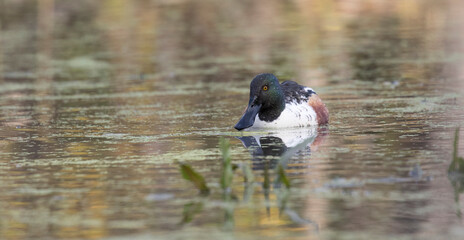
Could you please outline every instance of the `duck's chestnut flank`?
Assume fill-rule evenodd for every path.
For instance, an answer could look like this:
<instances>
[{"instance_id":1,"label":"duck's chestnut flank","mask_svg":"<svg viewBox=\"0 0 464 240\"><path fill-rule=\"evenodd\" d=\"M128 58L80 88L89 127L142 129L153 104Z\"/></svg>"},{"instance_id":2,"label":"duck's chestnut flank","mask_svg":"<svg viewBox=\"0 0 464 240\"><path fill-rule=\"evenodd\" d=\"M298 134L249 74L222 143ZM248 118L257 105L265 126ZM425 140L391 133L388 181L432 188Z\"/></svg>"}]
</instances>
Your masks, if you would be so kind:
<instances>
[{"instance_id":1,"label":"duck's chestnut flank","mask_svg":"<svg viewBox=\"0 0 464 240\"><path fill-rule=\"evenodd\" d=\"M263 73L256 76L250 84L250 93L248 105L243 115L239 121L235 126L236 130L241 130L254 127L259 128L272 128L301 127L322 124L327 124L329 120L329 113L324 103L311 88L302 86L292 81L286 81L280 84L278 80L273 74Z\"/></svg>"},{"instance_id":2,"label":"duck's chestnut flank","mask_svg":"<svg viewBox=\"0 0 464 240\"><path fill-rule=\"evenodd\" d=\"M317 122L319 125L323 125L328 123L329 121L329 113L327 108L318 95L314 94L309 98L308 104L314 109L315 113L316 111Z\"/></svg>"}]
</instances>

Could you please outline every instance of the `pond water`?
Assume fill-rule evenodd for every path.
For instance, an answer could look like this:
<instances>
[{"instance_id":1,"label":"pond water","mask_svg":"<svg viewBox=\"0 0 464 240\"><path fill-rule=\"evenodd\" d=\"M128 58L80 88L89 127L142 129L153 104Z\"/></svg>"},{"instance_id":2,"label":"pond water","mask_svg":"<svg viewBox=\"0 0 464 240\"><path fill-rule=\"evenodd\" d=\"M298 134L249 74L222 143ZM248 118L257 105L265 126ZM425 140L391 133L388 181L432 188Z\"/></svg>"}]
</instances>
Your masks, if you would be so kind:
<instances>
[{"instance_id":1,"label":"pond water","mask_svg":"<svg viewBox=\"0 0 464 240\"><path fill-rule=\"evenodd\" d=\"M464 4L460 1L236 1L59 1L47 0L34 2L2 0L0 6L0 225L1 239L154 239L392 239L460 239L464 237L462 214L463 178L458 174L447 174L454 155L464 156L464 143L454 145L456 128L464 124ZM272 132L237 132L233 127L247 104L250 79L260 72L272 72L281 80L293 79L301 84L313 87L330 109L330 125L318 128L303 128ZM229 140L232 163L250 167L254 182L244 184L245 171L236 170L230 194L224 195L220 185L222 160L218 144L221 137ZM182 179L179 163L187 164L204 177L211 193L202 197L192 183ZM291 157L284 166L291 185L289 189L274 181L280 176L275 169L277 159L287 152Z\"/></svg>"}]
</instances>

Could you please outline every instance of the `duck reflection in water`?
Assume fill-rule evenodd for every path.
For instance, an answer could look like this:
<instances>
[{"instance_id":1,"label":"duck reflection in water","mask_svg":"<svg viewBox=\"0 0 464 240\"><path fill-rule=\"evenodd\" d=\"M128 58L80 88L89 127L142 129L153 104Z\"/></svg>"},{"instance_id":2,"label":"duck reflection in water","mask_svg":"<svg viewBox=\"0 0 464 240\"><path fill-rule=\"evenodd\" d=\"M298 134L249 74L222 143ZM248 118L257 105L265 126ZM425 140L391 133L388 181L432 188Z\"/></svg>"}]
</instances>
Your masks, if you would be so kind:
<instances>
[{"instance_id":1,"label":"duck reflection in water","mask_svg":"<svg viewBox=\"0 0 464 240\"><path fill-rule=\"evenodd\" d=\"M304 225L312 225L317 233L319 227L317 223L309 219L302 218L298 212L289 208L286 204L290 194L289 190L281 187L280 174L276 173L274 184L270 183L272 178L268 170L277 169L278 164L282 165L283 169L292 169L292 174L297 174L302 173L297 169L306 169L308 165L307 162L311 153L311 148L315 149L318 145L322 143L324 138L327 133L327 129L319 128L319 134L317 126L314 127L286 130L282 130L266 133L258 133L255 135L237 137L249 151L252 156L252 167L254 171L263 171L263 180L262 184L264 197L267 203L266 208L267 215L271 216L270 203L269 205L271 189L276 194L277 204L279 211L279 216L284 212L293 222ZM250 189L247 184L244 194L244 199L249 199Z\"/></svg>"},{"instance_id":2,"label":"duck reflection in water","mask_svg":"<svg viewBox=\"0 0 464 240\"><path fill-rule=\"evenodd\" d=\"M303 128L287 130L282 130L265 133L258 133L252 136L245 136L237 137L249 151L252 157L253 163L253 170L271 169L275 167L279 160L283 155L291 150L297 150L294 156L299 156L298 159L307 159L311 154L311 147L316 147L320 144L327 133L326 133L325 129L320 129L318 134L318 127L310 127L308 128ZM291 167L292 169L299 168L304 168L305 164L298 164L298 162L293 162L296 166ZM302 146L300 144L307 142ZM294 149L296 147L299 149Z\"/></svg>"}]
</instances>

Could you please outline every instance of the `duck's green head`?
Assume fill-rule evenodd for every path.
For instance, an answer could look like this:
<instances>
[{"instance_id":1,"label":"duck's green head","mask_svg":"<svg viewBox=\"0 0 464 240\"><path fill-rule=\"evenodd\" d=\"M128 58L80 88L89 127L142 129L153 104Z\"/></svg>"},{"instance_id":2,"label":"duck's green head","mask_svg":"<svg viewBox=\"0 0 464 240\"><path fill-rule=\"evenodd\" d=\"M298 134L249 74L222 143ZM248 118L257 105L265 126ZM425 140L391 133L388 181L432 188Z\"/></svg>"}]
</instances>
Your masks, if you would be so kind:
<instances>
[{"instance_id":1,"label":"duck's green head","mask_svg":"<svg viewBox=\"0 0 464 240\"><path fill-rule=\"evenodd\" d=\"M260 120L267 121L272 121L278 117L285 107L284 95L278 80L273 74L264 73L256 76L252 81L250 85L250 96L248 106L243 116L235 126L236 130L240 130L251 127L254 123L257 114L259 114Z\"/></svg>"}]
</instances>

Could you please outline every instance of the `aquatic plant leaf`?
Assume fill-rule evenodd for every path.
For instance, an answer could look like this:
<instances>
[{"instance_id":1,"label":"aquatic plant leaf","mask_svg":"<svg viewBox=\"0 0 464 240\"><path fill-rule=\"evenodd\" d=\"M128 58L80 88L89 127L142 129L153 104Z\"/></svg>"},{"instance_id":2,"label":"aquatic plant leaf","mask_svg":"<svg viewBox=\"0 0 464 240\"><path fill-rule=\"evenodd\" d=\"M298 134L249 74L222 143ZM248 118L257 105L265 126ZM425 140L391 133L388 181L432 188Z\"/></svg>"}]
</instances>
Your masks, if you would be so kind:
<instances>
[{"instance_id":1,"label":"aquatic plant leaf","mask_svg":"<svg viewBox=\"0 0 464 240\"><path fill-rule=\"evenodd\" d=\"M202 176L198 173L193 170L189 165L181 163L180 166L180 170L183 177L185 179L193 183L198 190L199 190L201 194L209 194L210 190L207 186L204 177Z\"/></svg>"},{"instance_id":2,"label":"aquatic plant leaf","mask_svg":"<svg viewBox=\"0 0 464 240\"><path fill-rule=\"evenodd\" d=\"M263 191L265 202L267 216L270 217L270 199L269 195L270 191L270 184L269 167L268 165L269 163L267 160L264 164L264 170L263 177L264 175L263 186Z\"/></svg>"},{"instance_id":3,"label":"aquatic plant leaf","mask_svg":"<svg viewBox=\"0 0 464 240\"><path fill-rule=\"evenodd\" d=\"M231 186L233 179L233 173L232 169L228 166L224 166L224 168L221 177L221 185L222 189L226 190L227 189Z\"/></svg>"},{"instance_id":4,"label":"aquatic plant leaf","mask_svg":"<svg viewBox=\"0 0 464 240\"><path fill-rule=\"evenodd\" d=\"M278 176L277 180L284 184L285 185L287 189L289 189L291 185L290 186L290 182L286 175L285 171L282 165L280 164L278 164L278 167L277 172Z\"/></svg>"},{"instance_id":5,"label":"aquatic plant leaf","mask_svg":"<svg viewBox=\"0 0 464 240\"><path fill-rule=\"evenodd\" d=\"M460 128L456 128L455 133L453 145L453 158L451 163L448 169L448 173L457 173L464 174L464 160L463 158L458 156L459 135Z\"/></svg>"},{"instance_id":6,"label":"aquatic plant leaf","mask_svg":"<svg viewBox=\"0 0 464 240\"><path fill-rule=\"evenodd\" d=\"M243 173L244 177L244 182L248 183L249 184L254 182L254 176L252 171L250 167L247 163L243 163L242 165L241 163L241 169Z\"/></svg>"},{"instance_id":7,"label":"aquatic plant leaf","mask_svg":"<svg viewBox=\"0 0 464 240\"><path fill-rule=\"evenodd\" d=\"M245 186L243 194L242 202L244 203L248 203L249 201L252 197L254 192L254 188L253 184L247 183L249 184L245 184Z\"/></svg>"},{"instance_id":8,"label":"aquatic plant leaf","mask_svg":"<svg viewBox=\"0 0 464 240\"><path fill-rule=\"evenodd\" d=\"M224 164L225 163L231 164L230 163L231 159L230 158L230 144L229 140L224 138L225 137L221 137L219 141L219 147L221 151Z\"/></svg>"},{"instance_id":9,"label":"aquatic plant leaf","mask_svg":"<svg viewBox=\"0 0 464 240\"><path fill-rule=\"evenodd\" d=\"M183 217L181 223L182 225L188 223L192 221L195 215L201 212L203 208L203 203L201 202L191 202L184 205L183 213Z\"/></svg>"},{"instance_id":10,"label":"aquatic plant leaf","mask_svg":"<svg viewBox=\"0 0 464 240\"><path fill-rule=\"evenodd\" d=\"M219 147L220 147L223 159L223 166L220 183L223 190L228 190L232 184L234 171L233 167L231 163L230 154L230 147L229 140L225 139L226 138L221 137L219 143Z\"/></svg>"},{"instance_id":11,"label":"aquatic plant leaf","mask_svg":"<svg viewBox=\"0 0 464 240\"><path fill-rule=\"evenodd\" d=\"M229 166L224 166L224 168L221 177L221 185L222 189L227 190L231 186L233 179L233 172L231 167Z\"/></svg>"},{"instance_id":12,"label":"aquatic plant leaf","mask_svg":"<svg viewBox=\"0 0 464 240\"><path fill-rule=\"evenodd\" d=\"M453 147L453 158L448 169L448 178L454 190L454 197L456 210L456 214L461 220L462 214L459 202L460 202L460 195L464 190L464 159L458 156L459 134L460 129L458 127L455 132Z\"/></svg>"},{"instance_id":13,"label":"aquatic plant leaf","mask_svg":"<svg viewBox=\"0 0 464 240\"><path fill-rule=\"evenodd\" d=\"M279 216L281 216L283 212L287 209L287 204L289 196L290 195L288 189L275 189L275 193L277 197L277 203L279 210Z\"/></svg>"},{"instance_id":14,"label":"aquatic plant leaf","mask_svg":"<svg viewBox=\"0 0 464 240\"><path fill-rule=\"evenodd\" d=\"M234 216L235 204L232 202L238 200L229 194L226 194L224 197L224 203L225 203L223 207L224 211L224 220L223 229L226 230L233 230L234 228Z\"/></svg>"},{"instance_id":15,"label":"aquatic plant leaf","mask_svg":"<svg viewBox=\"0 0 464 240\"><path fill-rule=\"evenodd\" d=\"M263 178L264 176L263 183L263 187L265 191L270 189L270 179L268 165L270 163L266 162L264 163L264 167Z\"/></svg>"},{"instance_id":16,"label":"aquatic plant leaf","mask_svg":"<svg viewBox=\"0 0 464 240\"><path fill-rule=\"evenodd\" d=\"M237 164L232 164L232 169L235 173L236 168L237 169L241 167Z\"/></svg>"}]
</instances>

